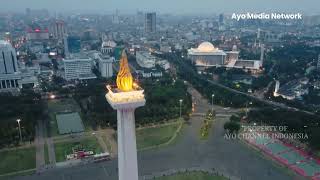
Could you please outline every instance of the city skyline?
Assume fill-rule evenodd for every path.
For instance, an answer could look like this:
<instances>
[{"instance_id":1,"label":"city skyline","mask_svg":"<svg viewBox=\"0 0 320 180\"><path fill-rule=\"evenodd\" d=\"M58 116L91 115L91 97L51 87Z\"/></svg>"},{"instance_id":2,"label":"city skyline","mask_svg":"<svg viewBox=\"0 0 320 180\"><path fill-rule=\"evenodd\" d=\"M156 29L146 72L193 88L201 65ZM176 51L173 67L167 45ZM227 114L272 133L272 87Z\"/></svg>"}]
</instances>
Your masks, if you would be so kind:
<instances>
[{"instance_id":1,"label":"city skyline","mask_svg":"<svg viewBox=\"0 0 320 180\"><path fill-rule=\"evenodd\" d=\"M7 2L6 1L6 6L1 6L0 11L7 12L24 12L26 8L37 9L45 8L52 12L62 13L69 12L81 12L112 13L118 10L122 13L133 13L138 10L145 11L154 11L162 13L185 14L201 14L245 12L299 12L308 15L319 14L320 12L318 7L320 2L316 0L299 1L297 0L285 0L281 1L271 0L267 1L263 0L249 0L245 2L239 2L236 0L229 0L228 5L222 0L216 0L212 1L208 0L204 0L200 3L195 3L191 0L184 0L186 1L177 0L173 2L168 0L152 2L145 0L141 0L131 3L127 0L111 1L94 0L88 1L80 0L81 3L75 0L71 0L67 2L60 0L54 1L44 0L40 2L35 0L30 0L26 2L19 0L12 0Z\"/></svg>"}]
</instances>

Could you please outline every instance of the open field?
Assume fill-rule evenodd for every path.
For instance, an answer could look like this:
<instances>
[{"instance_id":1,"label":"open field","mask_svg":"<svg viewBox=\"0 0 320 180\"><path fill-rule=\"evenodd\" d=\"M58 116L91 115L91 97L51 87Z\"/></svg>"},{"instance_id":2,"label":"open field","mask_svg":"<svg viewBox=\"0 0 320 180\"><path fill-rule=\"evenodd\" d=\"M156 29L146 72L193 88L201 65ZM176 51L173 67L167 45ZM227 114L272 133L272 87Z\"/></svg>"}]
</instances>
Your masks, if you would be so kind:
<instances>
[{"instance_id":1,"label":"open field","mask_svg":"<svg viewBox=\"0 0 320 180\"><path fill-rule=\"evenodd\" d=\"M74 147L75 148L80 147L88 151L92 151L95 153L99 153L103 152L102 148L100 146L97 141L95 137L85 137L79 141L69 142L59 142L55 143L55 148L56 160L57 162L61 162L66 160L66 158L65 158L67 154L71 154Z\"/></svg>"},{"instance_id":2,"label":"open field","mask_svg":"<svg viewBox=\"0 0 320 180\"><path fill-rule=\"evenodd\" d=\"M154 127L139 129L136 131L137 137L137 147L138 149L142 149L146 148L160 145L168 142L176 133L178 129L181 125L182 124L178 123L176 124L172 124L156 127Z\"/></svg>"},{"instance_id":3,"label":"open field","mask_svg":"<svg viewBox=\"0 0 320 180\"><path fill-rule=\"evenodd\" d=\"M36 166L36 160L35 156L36 154L35 149L36 148L33 147L29 148L17 149L13 149L6 151L4 151L0 152L0 174L5 174L18 171L21 171L29 169L34 169Z\"/></svg>"},{"instance_id":4,"label":"open field","mask_svg":"<svg viewBox=\"0 0 320 180\"><path fill-rule=\"evenodd\" d=\"M189 172L185 173L180 173L175 175L169 176L160 177L155 179L156 180L227 180L227 178L220 176L215 176L208 174L210 173L198 172Z\"/></svg>"}]
</instances>

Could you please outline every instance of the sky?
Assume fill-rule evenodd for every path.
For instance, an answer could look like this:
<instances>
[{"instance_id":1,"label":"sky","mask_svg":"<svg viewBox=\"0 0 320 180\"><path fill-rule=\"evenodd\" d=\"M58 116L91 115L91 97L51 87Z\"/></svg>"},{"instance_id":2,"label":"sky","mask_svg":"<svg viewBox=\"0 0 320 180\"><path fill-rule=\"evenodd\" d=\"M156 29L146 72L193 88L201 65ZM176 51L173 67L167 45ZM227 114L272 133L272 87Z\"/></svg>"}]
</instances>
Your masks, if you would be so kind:
<instances>
[{"instance_id":1,"label":"sky","mask_svg":"<svg viewBox=\"0 0 320 180\"><path fill-rule=\"evenodd\" d=\"M161 13L186 14L207 13L205 14L218 13L228 13L261 12L288 12L310 14L320 14L320 0L0 0L1 4L0 8L0 12L17 11L24 12L26 8L36 9L45 8L52 12L69 12L73 11L82 12L92 12L111 13L118 9L120 13L133 13L138 10L145 11L153 11Z\"/></svg>"}]
</instances>

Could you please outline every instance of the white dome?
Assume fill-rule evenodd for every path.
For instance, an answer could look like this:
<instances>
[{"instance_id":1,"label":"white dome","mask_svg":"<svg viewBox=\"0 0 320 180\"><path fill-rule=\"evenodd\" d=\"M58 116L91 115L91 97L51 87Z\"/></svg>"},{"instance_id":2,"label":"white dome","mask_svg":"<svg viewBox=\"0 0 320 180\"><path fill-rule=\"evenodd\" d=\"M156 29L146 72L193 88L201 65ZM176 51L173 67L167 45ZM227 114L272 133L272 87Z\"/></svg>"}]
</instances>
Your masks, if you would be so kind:
<instances>
[{"instance_id":1,"label":"white dome","mask_svg":"<svg viewBox=\"0 0 320 180\"><path fill-rule=\"evenodd\" d=\"M116 47L117 44L113 41L109 40L110 41L105 41L102 43L102 47L112 47L112 48Z\"/></svg>"},{"instance_id":2,"label":"white dome","mask_svg":"<svg viewBox=\"0 0 320 180\"><path fill-rule=\"evenodd\" d=\"M204 42L200 44L197 49L199 50L197 51L206 52L211 52L216 51L216 50L212 43L208 42Z\"/></svg>"},{"instance_id":3,"label":"white dome","mask_svg":"<svg viewBox=\"0 0 320 180\"><path fill-rule=\"evenodd\" d=\"M237 47L238 46L234 45L233 44L232 51L237 51Z\"/></svg>"}]
</instances>

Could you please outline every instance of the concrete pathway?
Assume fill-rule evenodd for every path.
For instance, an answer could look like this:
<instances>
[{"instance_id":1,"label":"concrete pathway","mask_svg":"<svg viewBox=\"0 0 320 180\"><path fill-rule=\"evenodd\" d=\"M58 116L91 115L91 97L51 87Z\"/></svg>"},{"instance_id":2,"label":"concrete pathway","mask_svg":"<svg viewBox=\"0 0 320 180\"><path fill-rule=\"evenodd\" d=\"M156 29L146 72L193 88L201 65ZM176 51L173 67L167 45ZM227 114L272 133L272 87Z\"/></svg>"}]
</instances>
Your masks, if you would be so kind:
<instances>
[{"instance_id":1,"label":"concrete pathway","mask_svg":"<svg viewBox=\"0 0 320 180\"><path fill-rule=\"evenodd\" d=\"M36 167L37 171L41 171L43 167L44 169L45 164L45 160L44 145L45 141L44 140L44 130L43 121L41 120L39 120L37 125L36 128L35 144L36 150Z\"/></svg>"}]
</instances>

